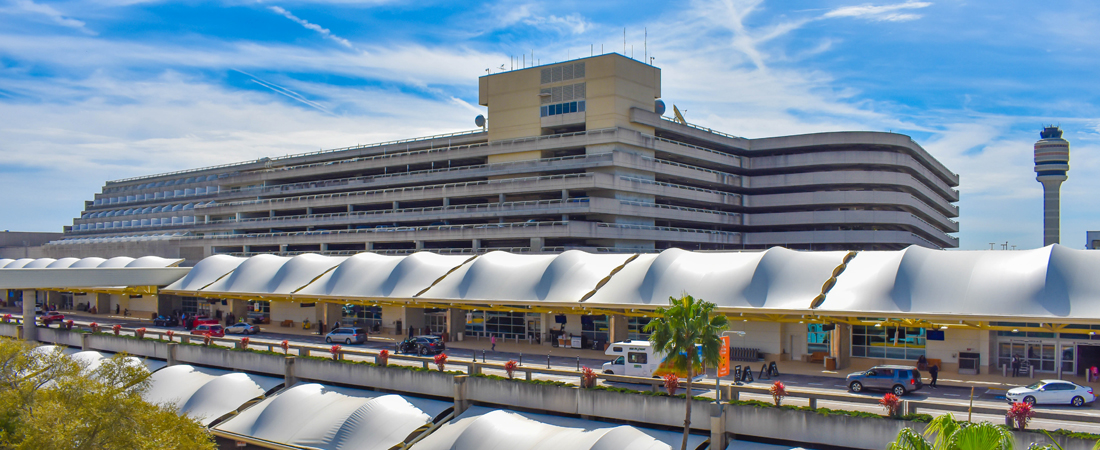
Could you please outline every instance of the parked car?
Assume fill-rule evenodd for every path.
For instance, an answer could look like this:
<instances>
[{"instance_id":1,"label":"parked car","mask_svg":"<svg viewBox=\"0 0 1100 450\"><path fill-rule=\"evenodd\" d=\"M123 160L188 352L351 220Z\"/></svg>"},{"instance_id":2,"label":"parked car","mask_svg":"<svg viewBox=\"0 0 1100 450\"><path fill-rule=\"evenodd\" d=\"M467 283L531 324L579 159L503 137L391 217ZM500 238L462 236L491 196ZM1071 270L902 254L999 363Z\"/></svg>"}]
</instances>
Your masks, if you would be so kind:
<instances>
[{"instance_id":1,"label":"parked car","mask_svg":"<svg viewBox=\"0 0 1100 450\"><path fill-rule=\"evenodd\" d=\"M155 326L176 327L180 325L178 317L172 316L158 315L153 322Z\"/></svg>"},{"instance_id":2,"label":"parked car","mask_svg":"<svg viewBox=\"0 0 1100 450\"><path fill-rule=\"evenodd\" d=\"M416 353L422 355L435 354L442 353L445 349L445 344L438 337L427 335L429 336L418 336L408 338L397 344L397 353Z\"/></svg>"},{"instance_id":3,"label":"parked car","mask_svg":"<svg viewBox=\"0 0 1100 450\"><path fill-rule=\"evenodd\" d=\"M260 333L260 328L251 324L243 322L239 322L226 327L225 328L225 334L239 334L252 335Z\"/></svg>"},{"instance_id":4,"label":"parked car","mask_svg":"<svg viewBox=\"0 0 1100 450\"><path fill-rule=\"evenodd\" d=\"M918 390L922 387L921 374L915 367L896 365L884 365L872 367L868 371L852 373L847 376L847 382L850 392L860 392L866 389L887 390L900 397L910 392Z\"/></svg>"},{"instance_id":5,"label":"parked car","mask_svg":"<svg viewBox=\"0 0 1100 450\"><path fill-rule=\"evenodd\" d=\"M1039 404L1068 404L1078 407L1091 403L1097 399L1091 387L1082 386L1068 381L1058 380L1041 380L1028 386L1010 389L1005 396L1009 402L1024 402L1032 405Z\"/></svg>"},{"instance_id":6,"label":"parked car","mask_svg":"<svg viewBox=\"0 0 1100 450\"><path fill-rule=\"evenodd\" d=\"M218 319L202 316L194 319L193 325L196 327L200 325L217 325L221 323Z\"/></svg>"},{"instance_id":7,"label":"parked car","mask_svg":"<svg viewBox=\"0 0 1100 450\"><path fill-rule=\"evenodd\" d=\"M65 316L60 313L56 311L47 311L37 316L39 320L44 324L63 321L65 320Z\"/></svg>"},{"instance_id":8,"label":"parked car","mask_svg":"<svg viewBox=\"0 0 1100 450\"><path fill-rule=\"evenodd\" d=\"M327 343L338 342L343 342L346 344L353 344L351 343L361 344L367 342L367 334L362 328L342 327L331 331L326 335L325 340Z\"/></svg>"},{"instance_id":9,"label":"parked car","mask_svg":"<svg viewBox=\"0 0 1100 450\"><path fill-rule=\"evenodd\" d=\"M220 325L215 325L203 324L201 325L197 325L191 332L192 335L198 336L225 337L225 331L224 327Z\"/></svg>"}]
</instances>

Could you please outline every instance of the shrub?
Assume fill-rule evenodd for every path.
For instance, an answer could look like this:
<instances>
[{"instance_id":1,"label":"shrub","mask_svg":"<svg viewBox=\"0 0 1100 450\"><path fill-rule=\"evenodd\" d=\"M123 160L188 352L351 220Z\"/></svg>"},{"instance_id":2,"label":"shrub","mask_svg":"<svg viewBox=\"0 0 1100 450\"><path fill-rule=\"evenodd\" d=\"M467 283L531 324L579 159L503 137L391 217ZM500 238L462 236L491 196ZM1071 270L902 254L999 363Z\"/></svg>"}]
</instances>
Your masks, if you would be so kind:
<instances>
[{"instance_id":1,"label":"shrub","mask_svg":"<svg viewBox=\"0 0 1100 450\"><path fill-rule=\"evenodd\" d=\"M113 332L116 336L119 335L122 327L118 324L112 326L112 330Z\"/></svg>"},{"instance_id":2,"label":"shrub","mask_svg":"<svg viewBox=\"0 0 1100 450\"><path fill-rule=\"evenodd\" d=\"M664 375L664 386L669 396L675 396L679 387L679 380L678 376L672 373L667 373L669 374Z\"/></svg>"},{"instance_id":3,"label":"shrub","mask_svg":"<svg viewBox=\"0 0 1100 450\"><path fill-rule=\"evenodd\" d=\"M93 333L97 333L100 332L100 327L97 322L93 322L89 325Z\"/></svg>"},{"instance_id":4,"label":"shrub","mask_svg":"<svg viewBox=\"0 0 1100 450\"><path fill-rule=\"evenodd\" d=\"M146 332L146 328L142 327L135 330L135 336L139 339L143 339Z\"/></svg>"},{"instance_id":5,"label":"shrub","mask_svg":"<svg viewBox=\"0 0 1100 450\"><path fill-rule=\"evenodd\" d=\"M332 355L332 359L335 360L339 360L340 354L342 347L339 345L332 345L329 350Z\"/></svg>"},{"instance_id":6,"label":"shrub","mask_svg":"<svg viewBox=\"0 0 1100 450\"><path fill-rule=\"evenodd\" d=\"M174 331L170 330L169 330L165 332L165 334L170 342L174 341L173 340L174 335Z\"/></svg>"},{"instance_id":7,"label":"shrub","mask_svg":"<svg viewBox=\"0 0 1100 450\"><path fill-rule=\"evenodd\" d=\"M379 352L377 360L379 366L388 366L388 358L390 353L387 349L383 349Z\"/></svg>"},{"instance_id":8,"label":"shrub","mask_svg":"<svg viewBox=\"0 0 1100 450\"><path fill-rule=\"evenodd\" d=\"M774 403L776 406L780 406L783 398L789 395L785 388L785 385L780 381L775 381L769 389L769 391L773 398Z\"/></svg>"},{"instance_id":9,"label":"shrub","mask_svg":"<svg viewBox=\"0 0 1100 450\"><path fill-rule=\"evenodd\" d=\"M212 335L209 333L204 333L203 336L203 345L205 346L209 346L212 344L213 340Z\"/></svg>"},{"instance_id":10,"label":"shrub","mask_svg":"<svg viewBox=\"0 0 1100 450\"><path fill-rule=\"evenodd\" d=\"M434 356L434 362L440 372L445 371L445 366L448 357L445 353L441 353Z\"/></svg>"},{"instance_id":11,"label":"shrub","mask_svg":"<svg viewBox=\"0 0 1100 450\"><path fill-rule=\"evenodd\" d=\"M248 337L241 337L240 342L241 348L247 350L250 342L250 338Z\"/></svg>"},{"instance_id":12,"label":"shrub","mask_svg":"<svg viewBox=\"0 0 1100 450\"><path fill-rule=\"evenodd\" d=\"M287 355L288 353L289 348L289 344L288 340L284 340L280 343L280 347L284 350L284 355Z\"/></svg>"},{"instance_id":13,"label":"shrub","mask_svg":"<svg viewBox=\"0 0 1100 450\"><path fill-rule=\"evenodd\" d=\"M514 378L514 373L518 366L517 361L513 360L509 360L504 365L507 375L509 379Z\"/></svg>"},{"instance_id":14,"label":"shrub","mask_svg":"<svg viewBox=\"0 0 1100 450\"><path fill-rule=\"evenodd\" d=\"M74 325L74 321L72 320L67 320L65 323L65 325L67 330L71 330L72 329Z\"/></svg>"},{"instance_id":15,"label":"shrub","mask_svg":"<svg viewBox=\"0 0 1100 450\"><path fill-rule=\"evenodd\" d=\"M1029 422L1035 415L1032 405L1022 402L1015 402L1011 407L1006 414L1006 418L1010 421L1016 429L1025 430Z\"/></svg>"},{"instance_id":16,"label":"shrub","mask_svg":"<svg viewBox=\"0 0 1100 450\"><path fill-rule=\"evenodd\" d=\"M598 376L594 370L586 366L582 367L582 380L583 388L592 388L596 386Z\"/></svg>"},{"instance_id":17,"label":"shrub","mask_svg":"<svg viewBox=\"0 0 1100 450\"><path fill-rule=\"evenodd\" d=\"M886 393L878 403L885 408L891 417L899 417L902 403L901 399L892 393Z\"/></svg>"}]
</instances>

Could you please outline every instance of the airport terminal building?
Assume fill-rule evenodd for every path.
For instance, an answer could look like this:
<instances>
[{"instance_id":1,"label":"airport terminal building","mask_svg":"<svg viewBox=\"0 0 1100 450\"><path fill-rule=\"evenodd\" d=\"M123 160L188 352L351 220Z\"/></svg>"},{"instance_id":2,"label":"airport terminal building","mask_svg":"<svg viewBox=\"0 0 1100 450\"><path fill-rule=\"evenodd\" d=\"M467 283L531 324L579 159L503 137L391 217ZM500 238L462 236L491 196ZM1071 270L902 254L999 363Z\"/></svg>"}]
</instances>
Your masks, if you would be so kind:
<instances>
[{"instance_id":1,"label":"airport terminal building","mask_svg":"<svg viewBox=\"0 0 1100 450\"><path fill-rule=\"evenodd\" d=\"M913 245L936 249L958 247L958 177L906 135L877 132L835 132L755 139L741 138L663 116L660 69L614 53L577 60L486 75L479 79L479 103L488 108L487 123L479 130L259 160L107 182L59 238L42 248L47 257L149 255L186 259L186 266L212 255L297 254L348 255L366 251L384 254L409 254L418 251L472 255L494 250L555 254L569 249L619 253L653 252L671 248L695 250L765 249L775 246L808 250L897 250Z\"/></svg>"}]
</instances>

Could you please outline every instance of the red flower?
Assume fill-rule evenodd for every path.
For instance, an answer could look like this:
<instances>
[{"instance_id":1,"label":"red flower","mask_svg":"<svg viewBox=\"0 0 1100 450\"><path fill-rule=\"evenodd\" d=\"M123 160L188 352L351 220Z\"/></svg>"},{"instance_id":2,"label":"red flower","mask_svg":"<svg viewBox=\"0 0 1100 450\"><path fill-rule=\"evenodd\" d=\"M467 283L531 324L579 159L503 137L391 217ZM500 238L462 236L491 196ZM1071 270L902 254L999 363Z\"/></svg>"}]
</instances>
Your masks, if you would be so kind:
<instances>
[{"instance_id":1,"label":"red flower","mask_svg":"<svg viewBox=\"0 0 1100 450\"><path fill-rule=\"evenodd\" d=\"M247 349L250 342L250 338L248 337L242 337L240 341L240 342L242 349Z\"/></svg>"},{"instance_id":2,"label":"red flower","mask_svg":"<svg viewBox=\"0 0 1100 450\"><path fill-rule=\"evenodd\" d=\"M1006 417L1012 421L1017 429L1024 430L1030 421L1034 416L1035 412L1031 404L1020 402L1015 402L1011 407L1006 414Z\"/></svg>"},{"instance_id":3,"label":"red flower","mask_svg":"<svg viewBox=\"0 0 1100 450\"><path fill-rule=\"evenodd\" d=\"M594 370L586 366L582 367L583 388L590 388L595 387L598 377Z\"/></svg>"},{"instance_id":4,"label":"red flower","mask_svg":"<svg viewBox=\"0 0 1100 450\"><path fill-rule=\"evenodd\" d=\"M448 356L444 353L442 353L435 355L434 362L439 370L440 371L444 371Z\"/></svg>"},{"instance_id":5,"label":"red flower","mask_svg":"<svg viewBox=\"0 0 1100 450\"><path fill-rule=\"evenodd\" d=\"M284 355L288 354L289 347L289 343L288 340L283 340L280 344L284 351Z\"/></svg>"},{"instance_id":6,"label":"red flower","mask_svg":"<svg viewBox=\"0 0 1100 450\"><path fill-rule=\"evenodd\" d=\"M146 333L146 328L142 327L135 330L135 336L139 338L143 338L145 333Z\"/></svg>"},{"instance_id":7,"label":"red flower","mask_svg":"<svg viewBox=\"0 0 1100 450\"><path fill-rule=\"evenodd\" d=\"M780 406L783 398L789 395L785 388L785 385L780 381L775 381L769 389L769 391L773 397L774 402L776 406Z\"/></svg>"},{"instance_id":8,"label":"red flower","mask_svg":"<svg viewBox=\"0 0 1100 450\"><path fill-rule=\"evenodd\" d=\"M669 396L675 395L679 387L679 377L673 373L669 373L664 376L664 385Z\"/></svg>"},{"instance_id":9,"label":"red flower","mask_svg":"<svg viewBox=\"0 0 1100 450\"><path fill-rule=\"evenodd\" d=\"M900 398L895 395L891 393L886 393L880 401L879 400L880 405L887 409L888 415L895 416L899 415L900 409L902 404Z\"/></svg>"},{"instance_id":10,"label":"red flower","mask_svg":"<svg viewBox=\"0 0 1100 450\"><path fill-rule=\"evenodd\" d=\"M383 349L378 353L377 363L382 366L388 365L388 358L390 353L387 349Z\"/></svg>"},{"instance_id":11,"label":"red flower","mask_svg":"<svg viewBox=\"0 0 1100 450\"><path fill-rule=\"evenodd\" d=\"M175 331L169 330L165 332L165 334L168 338L170 342L173 340L174 332Z\"/></svg>"},{"instance_id":12,"label":"red flower","mask_svg":"<svg viewBox=\"0 0 1100 450\"><path fill-rule=\"evenodd\" d=\"M122 327L118 324L112 326L112 330L113 332L116 336L119 335L120 332Z\"/></svg>"},{"instance_id":13,"label":"red flower","mask_svg":"<svg viewBox=\"0 0 1100 450\"><path fill-rule=\"evenodd\" d=\"M505 369L509 378L514 378L514 373L518 366L518 362L514 360L510 360L505 363Z\"/></svg>"},{"instance_id":14,"label":"red flower","mask_svg":"<svg viewBox=\"0 0 1100 450\"><path fill-rule=\"evenodd\" d=\"M334 360L340 359L339 358L339 357L342 347L339 345L332 345L330 349L330 353L331 353Z\"/></svg>"}]
</instances>

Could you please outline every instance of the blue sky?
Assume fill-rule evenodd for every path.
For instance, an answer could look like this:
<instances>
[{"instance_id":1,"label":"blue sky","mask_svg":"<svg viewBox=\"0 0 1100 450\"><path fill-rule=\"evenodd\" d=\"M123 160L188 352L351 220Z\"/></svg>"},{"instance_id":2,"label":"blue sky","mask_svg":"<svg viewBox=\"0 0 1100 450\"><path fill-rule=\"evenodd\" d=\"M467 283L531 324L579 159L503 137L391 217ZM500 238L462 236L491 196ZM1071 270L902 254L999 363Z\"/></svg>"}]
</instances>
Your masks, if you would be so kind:
<instances>
[{"instance_id":1,"label":"blue sky","mask_svg":"<svg viewBox=\"0 0 1100 450\"><path fill-rule=\"evenodd\" d=\"M477 76L523 55L544 64L606 51L623 53L623 29L627 31L626 55L650 55L663 71L663 98L683 109L691 122L750 138L838 130L882 130L908 134L961 177L961 248L981 249L996 241L1028 249L1041 246L1041 188L1034 178L1030 151L1044 123L1061 124L1072 146L1070 179L1063 185L1062 242L1081 249L1086 229L1100 229L1100 83L1100 4L1092 0L1051 2L889 1L830 0L816 1L466 1L181 1L106 0L86 1L0 0L0 190L0 230L60 231L107 180L256 158L471 129L473 116L485 110L477 104Z\"/></svg>"}]
</instances>

